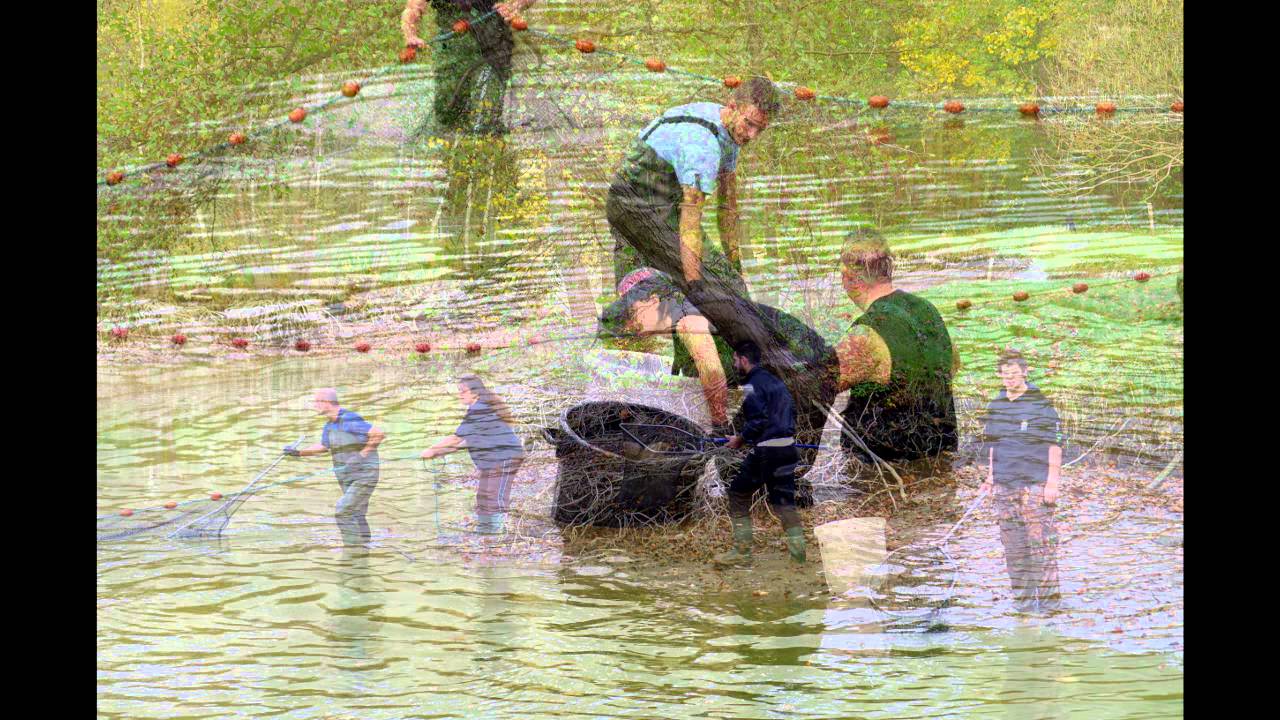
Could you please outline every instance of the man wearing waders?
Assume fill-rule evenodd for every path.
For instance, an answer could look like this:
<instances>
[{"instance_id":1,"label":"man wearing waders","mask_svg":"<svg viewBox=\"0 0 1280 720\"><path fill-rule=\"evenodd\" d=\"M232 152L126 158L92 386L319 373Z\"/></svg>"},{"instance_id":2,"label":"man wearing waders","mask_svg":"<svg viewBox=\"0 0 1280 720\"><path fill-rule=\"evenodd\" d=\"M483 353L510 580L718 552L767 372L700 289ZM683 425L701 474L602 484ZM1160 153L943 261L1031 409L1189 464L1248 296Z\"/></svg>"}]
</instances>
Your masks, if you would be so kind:
<instances>
[{"instance_id":1,"label":"man wearing waders","mask_svg":"<svg viewBox=\"0 0 1280 720\"><path fill-rule=\"evenodd\" d=\"M1049 611L1059 608L1060 598L1056 552L1058 541L1053 511L1058 497L1062 453L1059 417L1049 401L1036 386L1027 382L1027 362L1017 350L1005 349L997 364L1004 389L989 405L984 422L984 436L988 473L981 492L993 491L1002 542L1016 609L1022 612Z\"/></svg>"},{"instance_id":2,"label":"man wearing waders","mask_svg":"<svg viewBox=\"0 0 1280 720\"><path fill-rule=\"evenodd\" d=\"M864 312L836 348L841 363L839 390L851 390L843 416L845 422L876 456L885 461L913 460L957 449L956 421L951 381L959 360L939 311L925 299L893 287L893 259L884 240L873 230L863 229L850 234L842 251L842 283L848 295ZM868 464L873 462L858 442L842 431L842 445L847 454Z\"/></svg>"},{"instance_id":3,"label":"man wearing waders","mask_svg":"<svg viewBox=\"0 0 1280 720\"><path fill-rule=\"evenodd\" d=\"M696 307L687 301L668 275L653 268L641 268L628 274L618 288L620 299L606 308L600 318L601 334L615 336L630 333L641 335L670 334L674 344L683 347L691 358L702 385L712 423L718 428L727 426L727 385L745 381L739 376L727 377L726 368L733 368L732 350L721 352L727 346L718 328L707 320ZM801 444L818 445L826 414L834 399L837 372L835 352L818 333L794 316L762 303L751 303L754 310L778 329L785 338L786 348L799 362L783 380L794 397L817 396L819 403L797 408L795 435ZM732 425L741 427L741 409ZM809 489L803 488L802 505L807 499ZM806 456L804 461L811 462L813 458Z\"/></svg>"},{"instance_id":4,"label":"man wearing waders","mask_svg":"<svg viewBox=\"0 0 1280 720\"><path fill-rule=\"evenodd\" d=\"M401 17L401 28L406 46L420 49L428 45L418 34L419 22L428 4L433 8L440 33L451 31L458 20L466 20L471 24L468 32L456 34L439 42L433 50L435 71L434 118L439 129L497 135L507 133L502 121L504 95L511 75L511 63L514 41L507 23L525 9L533 5L536 0L513 0L496 4L491 0L408 0ZM500 17L478 18L494 9Z\"/></svg>"},{"instance_id":5,"label":"man wearing waders","mask_svg":"<svg viewBox=\"0 0 1280 720\"><path fill-rule=\"evenodd\" d=\"M754 140L780 108L777 90L769 80L756 76L738 86L726 107L706 101L672 108L642 130L611 184L606 203L607 218L615 243L615 282L620 284L625 275L645 264L668 274L691 302L729 337L754 340L772 359L776 349L776 331L751 308L741 266L736 169L740 147ZM714 191L718 197L717 216L723 253L710 246L700 224L706 197ZM694 375L694 363L683 346L676 344L672 374ZM726 352L731 342L720 349Z\"/></svg>"},{"instance_id":6,"label":"man wearing waders","mask_svg":"<svg viewBox=\"0 0 1280 720\"><path fill-rule=\"evenodd\" d=\"M314 392L313 406L317 413L327 418L319 443L303 448L286 447L284 453L296 457L331 453L335 474L343 493L335 508L335 517L345 545L349 547L364 545L370 540L370 532L366 517L368 504L379 478L378 445L385 440L385 434L355 413L339 407L336 389L324 388Z\"/></svg>"},{"instance_id":7,"label":"man wearing waders","mask_svg":"<svg viewBox=\"0 0 1280 720\"><path fill-rule=\"evenodd\" d=\"M799 458L794 439L795 409L791 394L780 380L761 366L761 351L753 342L745 341L734 345L734 368L744 376L741 434L729 438L728 447L737 449L747 443L752 446L728 489L728 499L733 538L733 549L716 557L715 564L722 566L748 563L751 559L752 529L750 510L754 493L762 487L766 487L768 504L783 526L790 557L797 563L805 563L806 557L803 529L795 504L795 471Z\"/></svg>"}]
</instances>

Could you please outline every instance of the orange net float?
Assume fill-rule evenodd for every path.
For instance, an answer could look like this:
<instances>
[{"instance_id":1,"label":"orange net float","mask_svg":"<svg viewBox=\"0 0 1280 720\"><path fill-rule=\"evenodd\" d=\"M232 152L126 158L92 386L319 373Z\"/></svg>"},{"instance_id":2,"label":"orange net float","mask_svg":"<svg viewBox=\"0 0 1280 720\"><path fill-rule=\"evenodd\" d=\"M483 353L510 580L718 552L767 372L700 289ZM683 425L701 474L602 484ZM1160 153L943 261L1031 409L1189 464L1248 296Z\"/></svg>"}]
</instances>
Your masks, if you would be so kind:
<instances>
[{"instance_id":1,"label":"orange net float","mask_svg":"<svg viewBox=\"0 0 1280 720\"><path fill-rule=\"evenodd\" d=\"M210 494L210 499L215 501L222 499L223 495L219 492L216 491Z\"/></svg>"},{"instance_id":2,"label":"orange net float","mask_svg":"<svg viewBox=\"0 0 1280 720\"><path fill-rule=\"evenodd\" d=\"M795 97L800 100L813 100L816 96L816 92L811 88L804 86L799 86L794 91Z\"/></svg>"},{"instance_id":3,"label":"orange net float","mask_svg":"<svg viewBox=\"0 0 1280 720\"><path fill-rule=\"evenodd\" d=\"M249 344L249 341L247 339L238 337L231 339L230 344L234 347L240 349L246 348Z\"/></svg>"},{"instance_id":4,"label":"orange net float","mask_svg":"<svg viewBox=\"0 0 1280 720\"><path fill-rule=\"evenodd\" d=\"M667 69L665 64L661 59L652 57L645 60L645 65L647 69L653 72L663 72Z\"/></svg>"},{"instance_id":5,"label":"orange net float","mask_svg":"<svg viewBox=\"0 0 1280 720\"><path fill-rule=\"evenodd\" d=\"M174 509L177 507L177 503L172 501L171 501L164 504L164 508L167 509Z\"/></svg>"},{"instance_id":6,"label":"orange net float","mask_svg":"<svg viewBox=\"0 0 1280 720\"><path fill-rule=\"evenodd\" d=\"M355 350L360 353L367 353L371 350L371 345L366 342L360 342L354 345Z\"/></svg>"},{"instance_id":7,"label":"orange net float","mask_svg":"<svg viewBox=\"0 0 1280 720\"><path fill-rule=\"evenodd\" d=\"M961 311L969 309L972 305L971 301L967 299L963 299L956 302L956 308Z\"/></svg>"},{"instance_id":8,"label":"orange net float","mask_svg":"<svg viewBox=\"0 0 1280 720\"><path fill-rule=\"evenodd\" d=\"M228 137L228 143L234 146L237 146L243 144L247 141L247 136L241 132L233 132Z\"/></svg>"},{"instance_id":9,"label":"orange net float","mask_svg":"<svg viewBox=\"0 0 1280 720\"><path fill-rule=\"evenodd\" d=\"M535 335L530 337L528 341L530 345L537 345L546 341L539 335Z\"/></svg>"},{"instance_id":10,"label":"orange net float","mask_svg":"<svg viewBox=\"0 0 1280 720\"><path fill-rule=\"evenodd\" d=\"M301 123L306 118L307 112L304 108L300 107L294 109L289 113L288 118L292 123Z\"/></svg>"},{"instance_id":11,"label":"orange net float","mask_svg":"<svg viewBox=\"0 0 1280 720\"><path fill-rule=\"evenodd\" d=\"M1095 110L1098 115L1109 115L1115 113L1117 109L1115 103L1108 101L1096 103Z\"/></svg>"},{"instance_id":12,"label":"orange net float","mask_svg":"<svg viewBox=\"0 0 1280 720\"><path fill-rule=\"evenodd\" d=\"M464 19L460 19L452 24L452 31L456 34L464 34L470 31L471 27L469 22Z\"/></svg>"},{"instance_id":13,"label":"orange net float","mask_svg":"<svg viewBox=\"0 0 1280 720\"><path fill-rule=\"evenodd\" d=\"M1018 107L1019 111L1023 116L1030 117L1035 117L1039 115L1040 111L1038 104L1031 102L1023 103Z\"/></svg>"},{"instance_id":14,"label":"orange net float","mask_svg":"<svg viewBox=\"0 0 1280 720\"><path fill-rule=\"evenodd\" d=\"M171 168L176 168L184 159L183 155L176 153L169 154L166 159L166 165Z\"/></svg>"},{"instance_id":15,"label":"orange net float","mask_svg":"<svg viewBox=\"0 0 1280 720\"><path fill-rule=\"evenodd\" d=\"M420 354L425 354L431 351L431 347L430 343L426 342L422 342L415 345L415 351Z\"/></svg>"},{"instance_id":16,"label":"orange net float","mask_svg":"<svg viewBox=\"0 0 1280 720\"><path fill-rule=\"evenodd\" d=\"M400 63L408 63L414 61L417 55L417 49L411 46L401 50L398 56Z\"/></svg>"},{"instance_id":17,"label":"orange net float","mask_svg":"<svg viewBox=\"0 0 1280 720\"><path fill-rule=\"evenodd\" d=\"M1150 280L1151 276L1148 272L1139 272L1133 276L1134 280L1140 283L1144 283Z\"/></svg>"},{"instance_id":18,"label":"orange net float","mask_svg":"<svg viewBox=\"0 0 1280 720\"><path fill-rule=\"evenodd\" d=\"M352 81L347 81L342 86L341 91L344 96L349 98L354 97L359 93L361 86L358 82Z\"/></svg>"},{"instance_id":19,"label":"orange net float","mask_svg":"<svg viewBox=\"0 0 1280 720\"><path fill-rule=\"evenodd\" d=\"M723 84L726 88L730 88L730 89L738 87L741 83L741 77L734 75L736 76L728 76L723 79Z\"/></svg>"},{"instance_id":20,"label":"orange net float","mask_svg":"<svg viewBox=\"0 0 1280 720\"><path fill-rule=\"evenodd\" d=\"M1019 291L1015 292L1012 297L1014 301L1019 302L1026 301L1029 297L1029 293L1025 291Z\"/></svg>"},{"instance_id":21,"label":"orange net float","mask_svg":"<svg viewBox=\"0 0 1280 720\"><path fill-rule=\"evenodd\" d=\"M117 170L107 174L106 179L107 185L115 185L121 182L124 178L124 173Z\"/></svg>"},{"instance_id":22,"label":"orange net float","mask_svg":"<svg viewBox=\"0 0 1280 720\"><path fill-rule=\"evenodd\" d=\"M517 16L511 21L511 27L517 31L525 31L529 28L527 21L523 17Z\"/></svg>"},{"instance_id":23,"label":"orange net float","mask_svg":"<svg viewBox=\"0 0 1280 720\"><path fill-rule=\"evenodd\" d=\"M297 351L302 352L308 352L311 348L311 344L306 339L300 339L296 341L294 346Z\"/></svg>"},{"instance_id":24,"label":"orange net float","mask_svg":"<svg viewBox=\"0 0 1280 720\"><path fill-rule=\"evenodd\" d=\"M172 336L171 339L172 344L179 346L183 346L187 341L187 337L183 334L179 333Z\"/></svg>"},{"instance_id":25,"label":"orange net float","mask_svg":"<svg viewBox=\"0 0 1280 720\"><path fill-rule=\"evenodd\" d=\"M1170 109L1172 112L1179 113L1183 113L1183 105L1184 105L1182 100L1177 100L1171 104Z\"/></svg>"},{"instance_id":26,"label":"orange net float","mask_svg":"<svg viewBox=\"0 0 1280 720\"><path fill-rule=\"evenodd\" d=\"M872 128L869 132L870 136L870 141L874 144L885 144L892 141L893 137L889 128L881 126Z\"/></svg>"},{"instance_id":27,"label":"orange net float","mask_svg":"<svg viewBox=\"0 0 1280 720\"><path fill-rule=\"evenodd\" d=\"M127 338L128 334L128 328L117 326L110 329L110 335L112 339L123 340Z\"/></svg>"},{"instance_id":28,"label":"orange net float","mask_svg":"<svg viewBox=\"0 0 1280 720\"><path fill-rule=\"evenodd\" d=\"M469 354L478 354L481 350L481 344L472 342L474 343L468 343L466 347L466 352Z\"/></svg>"},{"instance_id":29,"label":"orange net float","mask_svg":"<svg viewBox=\"0 0 1280 720\"><path fill-rule=\"evenodd\" d=\"M585 54L593 53L596 49L594 42L586 39L579 39L575 41L575 46L578 51Z\"/></svg>"},{"instance_id":30,"label":"orange net float","mask_svg":"<svg viewBox=\"0 0 1280 720\"><path fill-rule=\"evenodd\" d=\"M888 96L878 95L876 96L871 96L868 100L868 104L871 108L882 109L888 107L890 103Z\"/></svg>"},{"instance_id":31,"label":"orange net float","mask_svg":"<svg viewBox=\"0 0 1280 720\"><path fill-rule=\"evenodd\" d=\"M1080 282L1082 283L1075 283L1071 289L1074 294L1081 294L1087 291L1089 287L1086 283Z\"/></svg>"},{"instance_id":32,"label":"orange net float","mask_svg":"<svg viewBox=\"0 0 1280 720\"><path fill-rule=\"evenodd\" d=\"M947 113L958 114L965 110L963 103L957 100L949 100L944 104L943 108Z\"/></svg>"},{"instance_id":33,"label":"orange net float","mask_svg":"<svg viewBox=\"0 0 1280 720\"><path fill-rule=\"evenodd\" d=\"M125 517L129 517L133 515L133 511L130 509L124 509L119 512L119 516Z\"/></svg>"}]
</instances>

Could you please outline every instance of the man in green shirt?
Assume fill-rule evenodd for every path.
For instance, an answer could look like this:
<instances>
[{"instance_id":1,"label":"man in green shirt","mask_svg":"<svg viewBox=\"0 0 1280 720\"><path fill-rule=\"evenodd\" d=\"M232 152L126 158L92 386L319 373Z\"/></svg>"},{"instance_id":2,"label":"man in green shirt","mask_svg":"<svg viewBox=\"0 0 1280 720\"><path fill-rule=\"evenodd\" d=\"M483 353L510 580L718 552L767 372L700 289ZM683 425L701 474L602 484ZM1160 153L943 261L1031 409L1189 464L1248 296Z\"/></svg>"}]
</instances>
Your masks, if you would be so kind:
<instances>
[{"instance_id":1,"label":"man in green shirt","mask_svg":"<svg viewBox=\"0 0 1280 720\"><path fill-rule=\"evenodd\" d=\"M842 281L848 296L865 311L855 322L848 335L835 346L840 362L839 390L850 389L850 397L843 414L844 421L875 455L886 461L918 459L957 449L956 421L951 383L960 362L940 314L930 302L893 286L893 259L883 238L873 230L863 229L849 235L842 252ZM842 444L846 452L868 464L873 461L849 435L842 433Z\"/></svg>"}]
</instances>

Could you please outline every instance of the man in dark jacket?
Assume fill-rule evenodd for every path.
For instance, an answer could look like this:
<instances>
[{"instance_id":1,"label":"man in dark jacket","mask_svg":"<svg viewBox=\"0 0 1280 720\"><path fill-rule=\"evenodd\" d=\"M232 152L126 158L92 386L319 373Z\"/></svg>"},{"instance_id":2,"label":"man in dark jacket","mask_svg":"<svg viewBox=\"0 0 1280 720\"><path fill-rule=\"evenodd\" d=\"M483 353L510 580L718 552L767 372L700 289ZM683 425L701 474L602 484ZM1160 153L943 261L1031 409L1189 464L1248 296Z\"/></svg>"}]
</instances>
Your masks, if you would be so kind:
<instances>
[{"instance_id":1,"label":"man in dark jacket","mask_svg":"<svg viewBox=\"0 0 1280 720\"><path fill-rule=\"evenodd\" d=\"M782 381L761 366L761 351L752 341L743 341L734 346L734 368L744 377L741 433L728 438L728 447L736 449L748 444L752 446L728 489L728 497L734 547L716 558L716 565L746 564L751 560L752 530L750 509L754 493L762 487L766 488L769 506L782 522L790 555L795 562L804 563L806 558L803 530L795 505L795 471L799 458L795 443L795 408L792 396Z\"/></svg>"}]
</instances>

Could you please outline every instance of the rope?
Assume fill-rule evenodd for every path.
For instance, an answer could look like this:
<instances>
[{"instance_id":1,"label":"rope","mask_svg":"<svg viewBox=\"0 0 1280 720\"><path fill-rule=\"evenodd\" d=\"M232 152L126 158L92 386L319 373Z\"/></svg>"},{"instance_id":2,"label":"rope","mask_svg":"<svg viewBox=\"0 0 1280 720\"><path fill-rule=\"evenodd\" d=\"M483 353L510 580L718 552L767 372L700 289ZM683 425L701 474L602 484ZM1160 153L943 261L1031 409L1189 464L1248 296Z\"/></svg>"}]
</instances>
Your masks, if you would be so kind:
<instances>
[{"instance_id":1,"label":"rope","mask_svg":"<svg viewBox=\"0 0 1280 720\"><path fill-rule=\"evenodd\" d=\"M885 108L871 107L871 97L861 98L818 94L808 88L792 83L774 83L780 87L791 87L797 98L803 101L821 101L849 105L866 105L872 109L884 109L888 107L944 111L955 114L966 112L1009 112L1014 106L969 106L955 99L943 103L914 100L885 100L889 104ZM1119 113L1182 113L1182 100L1177 100L1168 107L1152 106L1119 106L1111 102L1098 103L1091 109L1085 106L1049 106L1042 108L1037 104L1033 115L1067 113L1095 113L1101 115ZM146 172L168 166L167 161L132 167L118 168L97 181L97 186L118 184L126 175ZM648 60L626 53L597 46L593 41L591 53L619 58L628 63L648 68ZM719 78L679 68L666 66L664 62L662 72L697 79L709 83L726 84L727 78ZM578 40L531 28L526 31L538 37L566 46L576 46ZM229 140L206 149L194 151L182 160L197 159L208 154L233 147ZM338 95L308 109L304 107L308 114L323 111L346 96ZM365 79L362 85L383 76L401 65L388 65L379 69ZM246 135L261 134L291 121L284 117ZM459 34L449 29L426 41L430 44L439 43ZM491 10L469 22L475 24L483 22L497 14L497 10ZM970 100L1011 103L1013 98L995 98ZM1036 98L1047 102L1055 98Z\"/></svg>"}]
</instances>

